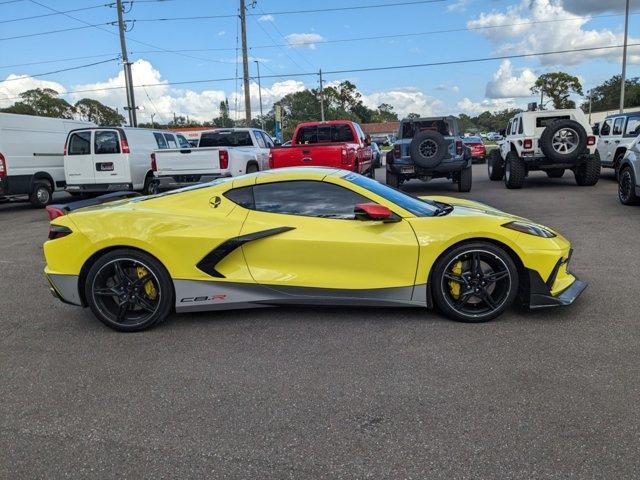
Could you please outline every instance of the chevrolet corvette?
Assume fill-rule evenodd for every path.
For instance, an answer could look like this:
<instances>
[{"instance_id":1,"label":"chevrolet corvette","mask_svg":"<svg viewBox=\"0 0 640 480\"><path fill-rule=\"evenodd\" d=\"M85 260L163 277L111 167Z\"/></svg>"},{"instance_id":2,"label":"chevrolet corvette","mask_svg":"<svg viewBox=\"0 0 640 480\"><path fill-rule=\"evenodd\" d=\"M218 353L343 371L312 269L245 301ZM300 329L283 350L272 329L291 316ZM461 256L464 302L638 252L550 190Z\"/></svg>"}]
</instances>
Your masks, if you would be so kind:
<instances>
[{"instance_id":1,"label":"chevrolet corvette","mask_svg":"<svg viewBox=\"0 0 640 480\"><path fill-rule=\"evenodd\" d=\"M446 317L463 322L485 322L498 316L517 301L530 309L571 304L587 286L566 269L572 254L569 242L554 230L474 201L443 197L416 198L358 174L338 169L302 167L253 173L150 196L134 196L118 193L48 208L51 221L48 241L44 244L45 272L54 296L68 304L87 307L106 325L119 331L138 331L151 327L176 312L262 307L289 304L421 307L437 307Z\"/></svg>"}]
</instances>

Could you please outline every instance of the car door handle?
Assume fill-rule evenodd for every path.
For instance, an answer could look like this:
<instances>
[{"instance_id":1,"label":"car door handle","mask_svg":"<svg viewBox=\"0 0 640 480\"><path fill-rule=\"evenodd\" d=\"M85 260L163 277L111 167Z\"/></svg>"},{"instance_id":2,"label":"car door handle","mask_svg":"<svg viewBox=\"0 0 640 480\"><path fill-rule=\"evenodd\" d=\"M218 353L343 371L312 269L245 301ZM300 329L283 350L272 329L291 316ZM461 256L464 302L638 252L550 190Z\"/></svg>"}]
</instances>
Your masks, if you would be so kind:
<instances>
[{"instance_id":1,"label":"car door handle","mask_svg":"<svg viewBox=\"0 0 640 480\"><path fill-rule=\"evenodd\" d=\"M310 154L312 152L309 150L303 150L302 153L306 155Z\"/></svg>"},{"instance_id":2,"label":"car door handle","mask_svg":"<svg viewBox=\"0 0 640 480\"><path fill-rule=\"evenodd\" d=\"M303 157L302 160L304 162L311 162L312 160L312 158L310 157Z\"/></svg>"},{"instance_id":3,"label":"car door handle","mask_svg":"<svg viewBox=\"0 0 640 480\"><path fill-rule=\"evenodd\" d=\"M620 140L616 140L615 143L618 144L620 143Z\"/></svg>"}]
</instances>

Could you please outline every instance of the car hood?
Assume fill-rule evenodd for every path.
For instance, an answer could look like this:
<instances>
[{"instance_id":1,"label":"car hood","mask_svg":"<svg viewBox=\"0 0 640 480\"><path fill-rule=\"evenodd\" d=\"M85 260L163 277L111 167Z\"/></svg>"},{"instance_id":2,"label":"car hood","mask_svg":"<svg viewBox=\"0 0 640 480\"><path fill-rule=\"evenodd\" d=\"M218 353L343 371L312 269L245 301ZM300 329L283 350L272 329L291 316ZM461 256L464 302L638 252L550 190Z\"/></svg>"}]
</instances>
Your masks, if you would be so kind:
<instances>
[{"instance_id":1,"label":"car hood","mask_svg":"<svg viewBox=\"0 0 640 480\"><path fill-rule=\"evenodd\" d=\"M454 206L454 211L449 214L455 216L477 216L492 217L497 219L501 219L505 221L512 221L517 220L537 224L537 222L533 222L525 218L510 214L480 202L458 198L445 196L424 196L420 199L448 204Z\"/></svg>"}]
</instances>

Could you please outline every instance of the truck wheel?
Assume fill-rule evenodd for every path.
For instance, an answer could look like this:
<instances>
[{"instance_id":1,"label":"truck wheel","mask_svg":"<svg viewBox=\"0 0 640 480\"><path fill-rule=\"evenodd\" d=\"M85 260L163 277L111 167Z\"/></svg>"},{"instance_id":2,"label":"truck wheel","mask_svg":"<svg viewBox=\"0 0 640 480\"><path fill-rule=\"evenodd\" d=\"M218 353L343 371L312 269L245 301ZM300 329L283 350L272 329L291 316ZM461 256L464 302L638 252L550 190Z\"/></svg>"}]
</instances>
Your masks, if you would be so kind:
<instances>
[{"instance_id":1,"label":"truck wheel","mask_svg":"<svg viewBox=\"0 0 640 480\"><path fill-rule=\"evenodd\" d=\"M594 155L585 155L581 164L574 169L574 174L576 182L579 186L593 186L597 184L601 171L601 164L598 158Z\"/></svg>"},{"instance_id":2,"label":"truck wheel","mask_svg":"<svg viewBox=\"0 0 640 480\"><path fill-rule=\"evenodd\" d=\"M635 194L636 180L633 171L629 166L626 166L621 169L619 180L618 194L620 202L624 205L636 205L640 204L640 198Z\"/></svg>"},{"instance_id":3,"label":"truck wheel","mask_svg":"<svg viewBox=\"0 0 640 480\"><path fill-rule=\"evenodd\" d=\"M519 189L523 186L526 175L526 167L524 161L514 152L509 152L506 159L505 166L504 182L506 187L509 189Z\"/></svg>"},{"instance_id":4,"label":"truck wheel","mask_svg":"<svg viewBox=\"0 0 640 480\"><path fill-rule=\"evenodd\" d=\"M488 174L490 181L498 181L503 179L504 175L504 166L502 158L499 149L495 149L491 151L488 157L487 164Z\"/></svg>"},{"instance_id":5,"label":"truck wheel","mask_svg":"<svg viewBox=\"0 0 640 480\"><path fill-rule=\"evenodd\" d=\"M587 144L587 135L585 129L579 122L572 120L558 120L545 128L541 135L539 142L540 148L547 158L559 163L564 163L577 159L585 149Z\"/></svg>"},{"instance_id":6,"label":"truck wheel","mask_svg":"<svg viewBox=\"0 0 640 480\"><path fill-rule=\"evenodd\" d=\"M245 173L248 174L259 172L258 165L254 163L251 163L247 165Z\"/></svg>"},{"instance_id":7,"label":"truck wheel","mask_svg":"<svg viewBox=\"0 0 640 480\"><path fill-rule=\"evenodd\" d=\"M411 158L416 165L426 168L431 168L440 164L448 152L448 144L443 135L434 131L426 130L416 134L412 140L410 146L410 152Z\"/></svg>"},{"instance_id":8,"label":"truck wheel","mask_svg":"<svg viewBox=\"0 0 640 480\"><path fill-rule=\"evenodd\" d=\"M32 206L36 208L43 208L50 204L52 197L52 190L51 186L49 182L45 180L41 180L33 183L33 187L29 197L29 200Z\"/></svg>"},{"instance_id":9,"label":"truck wheel","mask_svg":"<svg viewBox=\"0 0 640 480\"><path fill-rule=\"evenodd\" d=\"M458 187L458 192L469 192L472 187L472 167L469 166L464 168L459 174Z\"/></svg>"},{"instance_id":10,"label":"truck wheel","mask_svg":"<svg viewBox=\"0 0 640 480\"><path fill-rule=\"evenodd\" d=\"M153 176L154 175L148 175L145 179L143 190L143 194L146 195L154 195L158 193L158 189L159 185L158 183Z\"/></svg>"},{"instance_id":11,"label":"truck wheel","mask_svg":"<svg viewBox=\"0 0 640 480\"><path fill-rule=\"evenodd\" d=\"M617 155L616 156L613 162L613 168L615 173L615 177L617 181L619 181L620 173L620 166L626 152L622 152Z\"/></svg>"},{"instance_id":12,"label":"truck wheel","mask_svg":"<svg viewBox=\"0 0 640 480\"><path fill-rule=\"evenodd\" d=\"M399 178L397 174L393 172L391 172L387 170L386 173L386 184L391 187L396 189L399 188Z\"/></svg>"},{"instance_id":13,"label":"truck wheel","mask_svg":"<svg viewBox=\"0 0 640 480\"><path fill-rule=\"evenodd\" d=\"M564 175L565 171L565 169L557 168L559 169L555 169L547 170L546 173L549 178L560 178Z\"/></svg>"}]
</instances>

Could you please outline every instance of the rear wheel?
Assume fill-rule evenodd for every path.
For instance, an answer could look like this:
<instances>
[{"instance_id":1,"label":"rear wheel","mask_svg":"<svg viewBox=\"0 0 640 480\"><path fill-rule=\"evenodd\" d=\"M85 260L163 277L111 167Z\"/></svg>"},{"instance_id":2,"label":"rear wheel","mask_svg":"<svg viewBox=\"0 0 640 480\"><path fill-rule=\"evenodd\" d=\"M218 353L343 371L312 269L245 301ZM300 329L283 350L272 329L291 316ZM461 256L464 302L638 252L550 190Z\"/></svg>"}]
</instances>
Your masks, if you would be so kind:
<instances>
[{"instance_id":1,"label":"rear wheel","mask_svg":"<svg viewBox=\"0 0 640 480\"><path fill-rule=\"evenodd\" d=\"M619 177L618 195L621 203L625 205L636 205L640 204L640 199L636 194L635 187L636 189L636 179L633 170L628 166L626 166L621 169Z\"/></svg>"},{"instance_id":2,"label":"rear wheel","mask_svg":"<svg viewBox=\"0 0 640 480\"><path fill-rule=\"evenodd\" d=\"M586 155L581 164L575 168L574 173L576 183L580 186L592 186L596 185L599 179L601 170L601 163L599 159L596 155Z\"/></svg>"},{"instance_id":3,"label":"rear wheel","mask_svg":"<svg viewBox=\"0 0 640 480\"><path fill-rule=\"evenodd\" d=\"M386 173L386 184L391 187L394 188L399 188L399 178L397 174L393 172L391 172L387 170Z\"/></svg>"},{"instance_id":4,"label":"rear wheel","mask_svg":"<svg viewBox=\"0 0 640 480\"><path fill-rule=\"evenodd\" d=\"M254 173L258 172L259 170L258 165L254 163L251 163L247 165L246 172L247 174Z\"/></svg>"},{"instance_id":5,"label":"rear wheel","mask_svg":"<svg viewBox=\"0 0 640 480\"><path fill-rule=\"evenodd\" d=\"M158 193L158 186L159 186L153 175L148 175L145 179L143 190L143 194L146 195L153 195Z\"/></svg>"},{"instance_id":6,"label":"rear wheel","mask_svg":"<svg viewBox=\"0 0 640 480\"><path fill-rule=\"evenodd\" d=\"M39 180L34 182L29 198L31 205L36 208L43 208L50 204L52 199L53 190L49 182L45 180Z\"/></svg>"},{"instance_id":7,"label":"rear wheel","mask_svg":"<svg viewBox=\"0 0 640 480\"><path fill-rule=\"evenodd\" d=\"M493 149L488 157L487 166L489 179L493 181L498 181L503 179L504 173L504 167L502 158L499 149Z\"/></svg>"},{"instance_id":8,"label":"rear wheel","mask_svg":"<svg viewBox=\"0 0 640 480\"><path fill-rule=\"evenodd\" d=\"M517 268L509 254L501 248L487 242L472 242L455 247L438 259L434 267L431 283L435 303L444 314L454 320L466 322L482 322L490 320L498 316L511 306L517 294L519 281Z\"/></svg>"},{"instance_id":9,"label":"rear wheel","mask_svg":"<svg viewBox=\"0 0 640 480\"><path fill-rule=\"evenodd\" d=\"M613 168L615 172L615 176L616 180L619 180L620 174L620 166L625 154L624 152L619 152L616 156L613 162Z\"/></svg>"},{"instance_id":10,"label":"rear wheel","mask_svg":"<svg viewBox=\"0 0 640 480\"><path fill-rule=\"evenodd\" d=\"M512 151L507 154L505 165L504 184L509 189L519 189L523 186L526 175L526 167L524 162L516 153Z\"/></svg>"},{"instance_id":11,"label":"rear wheel","mask_svg":"<svg viewBox=\"0 0 640 480\"><path fill-rule=\"evenodd\" d=\"M470 166L465 168L461 171L459 175L458 186L458 192L469 192L472 187L472 167Z\"/></svg>"},{"instance_id":12,"label":"rear wheel","mask_svg":"<svg viewBox=\"0 0 640 480\"><path fill-rule=\"evenodd\" d=\"M561 178L564 174L566 169L562 169L558 168L558 169L547 170L546 173L549 178Z\"/></svg>"},{"instance_id":13,"label":"rear wheel","mask_svg":"<svg viewBox=\"0 0 640 480\"><path fill-rule=\"evenodd\" d=\"M139 251L128 249L119 249L107 253L96 261L89 270L85 282L85 294L87 302L95 316L106 325L115 330L127 332L140 331L149 328L167 318L171 312L174 304L173 286L169 274L161 263L149 255Z\"/></svg>"}]
</instances>

